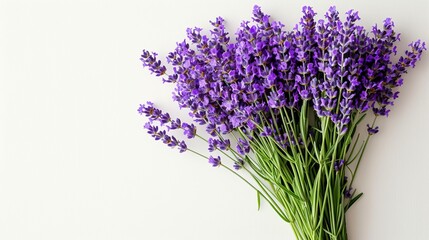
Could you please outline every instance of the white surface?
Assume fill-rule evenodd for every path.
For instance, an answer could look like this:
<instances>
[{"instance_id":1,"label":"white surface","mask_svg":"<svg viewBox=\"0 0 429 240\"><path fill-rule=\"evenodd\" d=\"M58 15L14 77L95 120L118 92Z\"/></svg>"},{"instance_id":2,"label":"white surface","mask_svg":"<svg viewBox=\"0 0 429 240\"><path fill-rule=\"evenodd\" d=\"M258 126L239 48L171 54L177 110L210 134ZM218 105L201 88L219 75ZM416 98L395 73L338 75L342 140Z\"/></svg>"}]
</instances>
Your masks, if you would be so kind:
<instances>
[{"instance_id":1,"label":"white surface","mask_svg":"<svg viewBox=\"0 0 429 240\"><path fill-rule=\"evenodd\" d=\"M143 48L159 52L162 57L175 46L175 42L185 38L185 28L193 26L209 27L208 21L220 15L227 20L229 29L234 31L242 19L249 19L255 1L199 1L195 0L177 1L10 1L0 0L0 239L8 240L29 239L40 240L67 239L158 239L165 240L294 239L290 227L276 216L266 203L256 212L256 195L250 188L222 169L214 169L203 160L188 154L180 154L151 139L142 128L143 120L136 112L138 104L149 99L173 114L179 114L175 103L170 100L171 88L141 68L139 56ZM365 195L348 214L348 227L351 240L401 239L426 239L429 213L427 186L429 182L428 168L429 104L429 57L427 52L422 61L407 77L398 101L389 118L380 122L381 133L374 137L366 153L356 185ZM321 15L332 5L336 5L341 12L353 8L360 11L363 24L368 27L390 16L395 20L397 31L402 33L401 50L410 41L420 38L429 42L428 2L424 0L392 1L305 1ZM303 1L268 0L258 2L267 13L287 24L298 22Z\"/></svg>"}]
</instances>

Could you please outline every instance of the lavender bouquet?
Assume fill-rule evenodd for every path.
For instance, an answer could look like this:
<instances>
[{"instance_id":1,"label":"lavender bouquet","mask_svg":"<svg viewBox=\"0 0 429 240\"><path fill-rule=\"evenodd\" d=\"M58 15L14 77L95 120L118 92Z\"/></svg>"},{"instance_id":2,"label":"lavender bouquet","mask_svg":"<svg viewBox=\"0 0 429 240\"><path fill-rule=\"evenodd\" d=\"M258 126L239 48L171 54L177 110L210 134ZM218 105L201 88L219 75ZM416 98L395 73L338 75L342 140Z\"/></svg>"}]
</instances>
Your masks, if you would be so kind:
<instances>
[{"instance_id":1,"label":"lavender bouquet","mask_svg":"<svg viewBox=\"0 0 429 240\"><path fill-rule=\"evenodd\" d=\"M243 21L235 35L235 41L231 41L221 16L212 22L213 27L208 35L204 35L201 28L187 28L187 40L177 43L176 49L167 55L168 70L157 58L157 54L144 50L141 59L143 66L167 83L175 84L173 98L182 110L186 108L195 123L187 123L164 112L148 102L139 106L138 112L149 119L144 126L149 134L169 146L183 152L191 152L205 159L214 167L222 167L236 175L256 191L259 206L261 198L265 200L284 221L289 222L297 238L301 240L314 239L347 239L345 212L363 195L354 190L353 183L365 149L371 136L379 131L376 120L379 116L388 116L390 107L398 96L397 88L403 84L402 75L419 60L426 44L418 40L410 44L404 55L392 60L397 53L395 42L400 39L393 29L394 23L388 17L381 28L374 26L370 32L355 23L360 19L357 12L351 10L346 13L346 19L342 21L336 8L332 6L321 20L315 20L315 13L311 7L303 7L303 16L300 21L292 30L286 31L282 22L272 20L255 5L252 21ZM189 139L197 139L207 143L208 154L188 148L186 142L171 135L172 131L181 131ZM367 135L362 137L357 131L357 127L367 121ZM196 124L203 126L208 134L198 134Z\"/></svg>"}]
</instances>

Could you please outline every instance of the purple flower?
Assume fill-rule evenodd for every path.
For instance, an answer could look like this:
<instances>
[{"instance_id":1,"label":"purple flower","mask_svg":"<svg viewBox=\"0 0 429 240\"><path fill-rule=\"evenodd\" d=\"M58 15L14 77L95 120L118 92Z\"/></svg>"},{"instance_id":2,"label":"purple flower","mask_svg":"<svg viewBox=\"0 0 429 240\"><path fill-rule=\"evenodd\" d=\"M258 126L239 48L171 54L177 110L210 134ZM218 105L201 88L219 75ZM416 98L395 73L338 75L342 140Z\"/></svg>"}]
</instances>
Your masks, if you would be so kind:
<instances>
[{"instance_id":1,"label":"purple flower","mask_svg":"<svg viewBox=\"0 0 429 240\"><path fill-rule=\"evenodd\" d=\"M339 160L335 162L334 163L334 168L336 172L340 171L341 167L343 166L345 161L342 159Z\"/></svg>"},{"instance_id":2,"label":"purple flower","mask_svg":"<svg viewBox=\"0 0 429 240\"><path fill-rule=\"evenodd\" d=\"M168 123L171 121L170 115L167 113L163 114L161 114L159 118L161 125Z\"/></svg>"},{"instance_id":3,"label":"purple flower","mask_svg":"<svg viewBox=\"0 0 429 240\"><path fill-rule=\"evenodd\" d=\"M368 123L367 125L367 130L369 135L373 135L379 132L379 127L377 126L374 128L372 128Z\"/></svg>"},{"instance_id":4,"label":"purple flower","mask_svg":"<svg viewBox=\"0 0 429 240\"><path fill-rule=\"evenodd\" d=\"M220 165L221 164L221 160L220 156L216 157L210 156L208 160L209 164L210 164L214 167L216 167Z\"/></svg>"},{"instance_id":5,"label":"purple flower","mask_svg":"<svg viewBox=\"0 0 429 240\"><path fill-rule=\"evenodd\" d=\"M344 190L344 196L347 198L351 198L353 194L353 188L351 187Z\"/></svg>"},{"instance_id":6,"label":"purple flower","mask_svg":"<svg viewBox=\"0 0 429 240\"><path fill-rule=\"evenodd\" d=\"M208 150L211 152L215 151L217 149L218 141L218 140L213 138L209 138L208 141Z\"/></svg>"},{"instance_id":7,"label":"purple flower","mask_svg":"<svg viewBox=\"0 0 429 240\"><path fill-rule=\"evenodd\" d=\"M269 127L264 126L262 132L261 130L260 136L266 137L271 136L272 136L273 132L271 128Z\"/></svg>"},{"instance_id":8,"label":"purple flower","mask_svg":"<svg viewBox=\"0 0 429 240\"><path fill-rule=\"evenodd\" d=\"M153 126L150 122L147 122L144 126L145 129L147 129L147 133L153 136L157 136L156 135L158 132L158 128L157 126Z\"/></svg>"},{"instance_id":9,"label":"purple flower","mask_svg":"<svg viewBox=\"0 0 429 240\"><path fill-rule=\"evenodd\" d=\"M179 141L173 136L167 135L166 131L164 130L159 130L158 126L153 126L151 122L147 122L144 126L144 127L151 136L156 140L161 140L163 143L172 148L178 146L179 150L181 153L186 151L187 150L187 146L185 142L183 141Z\"/></svg>"},{"instance_id":10,"label":"purple flower","mask_svg":"<svg viewBox=\"0 0 429 240\"><path fill-rule=\"evenodd\" d=\"M212 123L208 124L207 123L206 131L212 136L216 136L216 125Z\"/></svg>"},{"instance_id":11,"label":"purple flower","mask_svg":"<svg viewBox=\"0 0 429 240\"><path fill-rule=\"evenodd\" d=\"M138 113L142 115L145 114L146 117L149 117L153 115L154 111L153 103L148 101L145 106L145 104L140 104L140 105L138 109Z\"/></svg>"},{"instance_id":12,"label":"purple flower","mask_svg":"<svg viewBox=\"0 0 429 240\"><path fill-rule=\"evenodd\" d=\"M179 152L182 153L186 151L187 150L187 146L185 142L183 141L182 141L178 144L179 150Z\"/></svg>"},{"instance_id":13,"label":"purple flower","mask_svg":"<svg viewBox=\"0 0 429 240\"><path fill-rule=\"evenodd\" d=\"M140 106L138 109L139 114L143 115L143 114L147 117L148 117L151 122L156 121L157 121L162 125L163 125L170 122L171 120L170 116L168 113L164 113L159 109L154 107L154 104L150 102L147 102L147 104L140 104Z\"/></svg>"},{"instance_id":14,"label":"purple flower","mask_svg":"<svg viewBox=\"0 0 429 240\"><path fill-rule=\"evenodd\" d=\"M176 120L172 120L170 125L166 127L170 130L172 130L176 129L181 128L182 124L180 119L177 118Z\"/></svg>"},{"instance_id":15,"label":"purple flower","mask_svg":"<svg viewBox=\"0 0 429 240\"><path fill-rule=\"evenodd\" d=\"M192 124L182 123L182 128L184 131L184 135L188 138L190 139L195 137L196 133L196 129L195 125Z\"/></svg>"},{"instance_id":16,"label":"purple flower","mask_svg":"<svg viewBox=\"0 0 429 240\"><path fill-rule=\"evenodd\" d=\"M152 73L153 73L157 76L161 76L165 74L166 70L166 67L160 63L162 62L156 58L157 54L155 53L150 53L149 51L143 50L143 52L140 59L142 62L144 67L148 67L151 72Z\"/></svg>"},{"instance_id":17,"label":"purple flower","mask_svg":"<svg viewBox=\"0 0 429 240\"><path fill-rule=\"evenodd\" d=\"M248 142L248 141L245 140L241 138L239 138L238 141L236 148L237 148L237 152L242 155L246 155L247 154L250 152L250 146Z\"/></svg>"},{"instance_id":18,"label":"purple flower","mask_svg":"<svg viewBox=\"0 0 429 240\"><path fill-rule=\"evenodd\" d=\"M228 139L221 139L223 140L219 140L217 144L219 149L222 150L227 150L230 146L230 140Z\"/></svg>"},{"instance_id":19,"label":"purple flower","mask_svg":"<svg viewBox=\"0 0 429 240\"><path fill-rule=\"evenodd\" d=\"M244 161L242 159L238 159L237 162L236 160L233 166L235 170L238 170L242 168L244 164Z\"/></svg>"}]
</instances>

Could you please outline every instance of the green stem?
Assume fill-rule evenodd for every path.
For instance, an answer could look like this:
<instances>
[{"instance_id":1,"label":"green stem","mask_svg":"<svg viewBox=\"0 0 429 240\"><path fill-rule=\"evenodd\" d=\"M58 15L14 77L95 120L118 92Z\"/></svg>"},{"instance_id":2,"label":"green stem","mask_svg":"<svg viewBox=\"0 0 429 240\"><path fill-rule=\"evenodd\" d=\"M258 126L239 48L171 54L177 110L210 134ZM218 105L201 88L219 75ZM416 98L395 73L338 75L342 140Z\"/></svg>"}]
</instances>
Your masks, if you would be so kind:
<instances>
[{"instance_id":1,"label":"green stem","mask_svg":"<svg viewBox=\"0 0 429 240\"><path fill-rule=\"evenodd\" d=\"M352 178L349 187L351 188L353 184L354 180L360 165L361 160L363 156L363 154L366 148L371 136L373 135L369 134L368 134L363 146L362 151L360 153L355 169L353 173L352 174ZM371 128L374 128L377 118L377 116L376 115L372 123Z\"/></svg>"},{"instance_id":2,"label":"green stem","mask_svg":"<svg viewBox=\"0 0 429 240\"><path fill-rule=\"evenodd\" d=\"M265 199L272 207L281 218L287 222L291 222L290 221L282 211L280 207L277 204L274 199L272 199L268 192L264 189L263 190L267 195L268 193L268 197L262 192L258 189L246 179L236 172L227 166L221 163L220 162L219 166L223 167L232 173L237 176L246 183ZM193 150L188 148L187 150L205 159L209 158ZM262 187L262 185L258 182L257 182L260 187Z\"/></svg>"}]
</instances>

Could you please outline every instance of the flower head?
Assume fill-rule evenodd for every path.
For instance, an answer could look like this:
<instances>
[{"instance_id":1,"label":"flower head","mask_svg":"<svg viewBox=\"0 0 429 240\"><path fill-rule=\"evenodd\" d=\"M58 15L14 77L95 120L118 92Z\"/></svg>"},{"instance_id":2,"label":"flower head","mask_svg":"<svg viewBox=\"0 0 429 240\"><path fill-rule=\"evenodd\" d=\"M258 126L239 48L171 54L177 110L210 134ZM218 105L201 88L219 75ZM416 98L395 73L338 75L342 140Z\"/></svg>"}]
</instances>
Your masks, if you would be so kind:
<instances>
[{"instance_id":1,"label":"flower head","mask_svg":"<svg viewBox=\"0 0 429 240\"><path fill-rule=\"evenodd\" d=\"M343 166L345 161L342 159L339 160L334 163L334 168L336 172L340 171L341 167Z\"/></svg>"},{"instance_id":2,"label":"flower head","mask_svg":"<svg viewBox=\"0 0 429 240\"><path fill-rule=\"evenodd\" d=\"M347 198L351 198L353 194L353 189L354 188L350 187L344 190L344 196Z\"/></svg>"},{"instance_id":3,"label":"flower head","mask_svg":"<svg viewBox=\"0 0 429 240\"><path fill-rule=\"evenodd\" d=\"M244 164L244 161L242 159L238 159L238 160L234 162L233 168L236 170L238 170L242 168Z\"/></svg>"},{"instance_id":4,"label":"flower head","mask_svg":"<svg viewBox=\"0 0 429 240\"><path fill-rule=\"evenodd\" d=\"M367 130L369 135L373 135L379 132L379 128L378 126L374 127L371 127L368 123L367 125Z\"/></svg>"},{"instance_id":5,"label":"flower head","mask_svg":"<svg viewBox=\"0 0 429 240\"><path fill-rule=\"evenodd\" d=\"M216 157L210 156L208 160L209 164L210 164L214 167L216 167L220 165L221 164L221 160L220 156Z\"/></svg>"},{"instance_id":6,"label":"flower head","mask_svg":"<svg viewBox=\"0 0 429 240\"><path fill-rule=\"evenodd\" d=\"M194 138L196 135L196 128L194 124L192 124L182 123L182 128L184 131L184 135L188 137L186 138Z\"/></svg>"}]
</instances>

